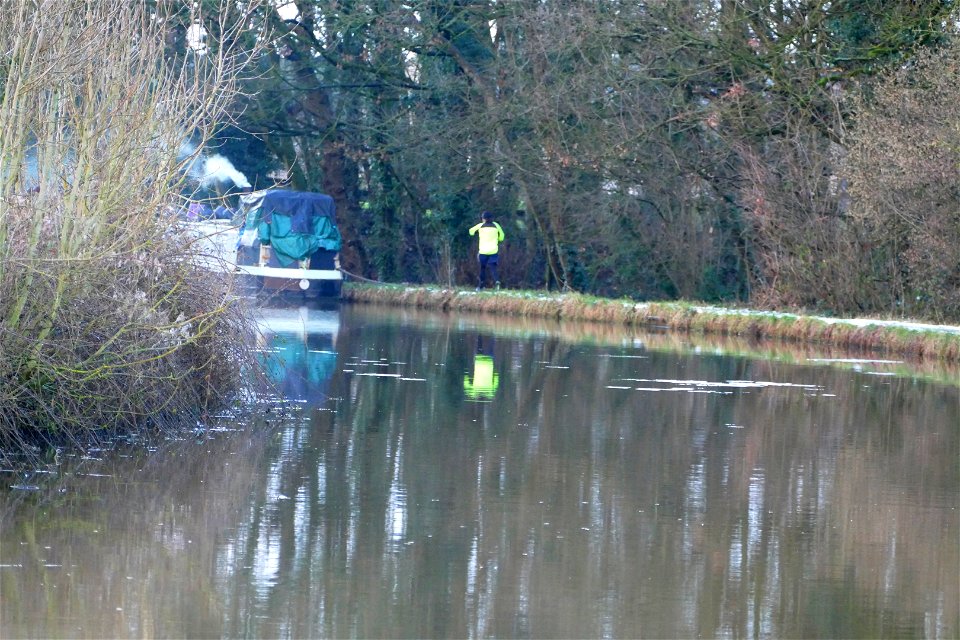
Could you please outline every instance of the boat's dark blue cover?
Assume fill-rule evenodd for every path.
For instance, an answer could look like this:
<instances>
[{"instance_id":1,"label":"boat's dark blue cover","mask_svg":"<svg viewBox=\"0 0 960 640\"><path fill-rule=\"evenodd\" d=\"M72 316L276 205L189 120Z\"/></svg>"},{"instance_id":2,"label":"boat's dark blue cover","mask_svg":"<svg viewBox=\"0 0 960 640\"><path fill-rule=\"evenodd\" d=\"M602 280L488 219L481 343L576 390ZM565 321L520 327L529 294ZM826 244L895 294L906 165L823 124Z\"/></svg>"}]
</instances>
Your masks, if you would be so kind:
<instances>
[{"instance_id":1,"label":"boat's dark blue cover","mask_svg":"<svg viewBox=\"0 0 960 640\"><path fill-rule=\"evenodd\" d=\"M341 246L341 236L336 226L335 205L332 197L318 193L281 190L266 190L245 195L241 199L241 207L245 214L245 228L249 230L257 229L260 242L271 245L281 266L287 267L294 262L308 258L319 250L338 252Z\"/></svg>"},{"instance_id":2,"label":"boat's dark blue cover","mask_svg":"<svg viewBox=\"0 0 960 640\"><path fill-rule=\"evenodd\" d=\"M291 230L295 233L312 233L313 217L320 216L328 218L336 225L336 211L334 201L331 196L319 193L282 190L265 190L246 195L241 198L245 210L259 209L261 219L269 225L273 212L289 216L291 220Z\"/></svg>"}]
</instances>

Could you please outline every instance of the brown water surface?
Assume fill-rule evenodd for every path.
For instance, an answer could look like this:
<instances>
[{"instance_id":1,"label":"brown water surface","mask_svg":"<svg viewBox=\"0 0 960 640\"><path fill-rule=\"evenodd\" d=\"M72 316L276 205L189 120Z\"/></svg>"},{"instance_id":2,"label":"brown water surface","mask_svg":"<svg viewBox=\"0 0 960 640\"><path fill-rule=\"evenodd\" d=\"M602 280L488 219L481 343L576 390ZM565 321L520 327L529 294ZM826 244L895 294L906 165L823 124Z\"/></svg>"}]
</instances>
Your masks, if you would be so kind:
<instances>
[{"instance_id":1,"label":"brown water surface","mask_svg":"<svg viewBox=\"0 0 960 640\"><path fill-rule=\"evenodd\" d=\"M263 399L270 410L252 422L223 418L160 447L65 453L32 473L0 474L0 637L165 637L426 638L957 637L960 633L960 390L955 371L857 354L825 353L782 346L707 341L599 327L347 307L339 311L267 310L262 355L285 403Z\"/></svg>"}]
</instances>

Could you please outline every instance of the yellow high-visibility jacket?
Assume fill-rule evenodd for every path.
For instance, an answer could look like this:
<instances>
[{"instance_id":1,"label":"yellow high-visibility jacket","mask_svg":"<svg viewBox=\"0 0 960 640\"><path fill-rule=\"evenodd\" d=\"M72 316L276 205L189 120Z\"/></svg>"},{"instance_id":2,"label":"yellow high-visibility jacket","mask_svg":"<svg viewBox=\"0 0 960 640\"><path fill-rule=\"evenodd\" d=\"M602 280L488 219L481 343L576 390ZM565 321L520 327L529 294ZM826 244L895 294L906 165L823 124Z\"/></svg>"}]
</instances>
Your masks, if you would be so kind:
<instances>
[{"instance_id":1,"label":"yellow high-visibility jacket","mask_svg":"<svg viewBox=\"0 0 960 640\"><path fill-rule=\"evenodd\" d=\"M479 248L478 253L482 255L490 255L497 254L498 250L498 243L504 240L504 233L502 227L496 222L481 222L469 229L469 234L472 236L479 233Z\"/></svg>"}]
</instances>

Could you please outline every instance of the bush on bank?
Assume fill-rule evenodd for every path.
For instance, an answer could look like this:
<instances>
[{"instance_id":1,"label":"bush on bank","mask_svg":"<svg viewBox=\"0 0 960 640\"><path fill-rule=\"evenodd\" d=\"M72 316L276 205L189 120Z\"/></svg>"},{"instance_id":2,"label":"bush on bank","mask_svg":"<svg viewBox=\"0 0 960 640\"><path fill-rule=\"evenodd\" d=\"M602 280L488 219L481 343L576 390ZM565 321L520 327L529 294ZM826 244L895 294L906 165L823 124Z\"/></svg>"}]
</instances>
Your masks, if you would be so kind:
<instances>
[{"instance_id":1,"label":"bush on bank","mask_svg":"<svg viewBox=\"0 0 960 640\"><path fill-rule=\"evenodd\" d=\"M466 289L393 285L370 285L351 283L343 288L343 299L354 302L399 305L446 310L457 310L564 319L666 327L674 330L799 341L855 349L866 349L909 356L960 362L960 334L934 331L921 331L877 324L858 325L809 316L702 307L682 302L639 303L634 301L606 299L578 294L558 294L534 291L474 292Z\"/></svg>"},{"instance_id":2,"label":"bush on bank","mask_svg":"<svg viewBox=\"0 0 960 640\"><path fill-rule=\"evenodd\" d=\"M202 54L171 55L165 43L171 29L176 30L174 4L124 0L37 2L29 0L0 0L0 48L5 54L0 70L0 395L0 453L39 440L84 439L102 432L179 422L225 399L236 387L244 353L245 315L231 300L228 283L193 266L198 249L179 234L166 211L177 206L192 165L229 104L241 61L209 40Z\"/></svg>"},{"instance_id":3,"label":"bush on bank","mask_svg":"<svg viewBox=\"0 0 960 640\"><path fill-rule=\"evenodd\" d=\"M66 438L85 440L102 432L177 424L221 403L239 384L239 371L246 364L245 340L237 338L249 330L242 310L231 298L227 282L191 266L188 252L175 236L164 237L148 225L137 233L143 250L116 257L94 256L80 262L44 263L10 260L28 268L6 271L1 285L5 291L25 291L29 294L18 309L18 298L4 297L0 304L0 315L8 320L15 312L18 317L15 329L7 320L0 327L0 444L27 443L39 438L54 442ZM123 243L132 240L126 232Z\"/></svg>"}]
</instances>

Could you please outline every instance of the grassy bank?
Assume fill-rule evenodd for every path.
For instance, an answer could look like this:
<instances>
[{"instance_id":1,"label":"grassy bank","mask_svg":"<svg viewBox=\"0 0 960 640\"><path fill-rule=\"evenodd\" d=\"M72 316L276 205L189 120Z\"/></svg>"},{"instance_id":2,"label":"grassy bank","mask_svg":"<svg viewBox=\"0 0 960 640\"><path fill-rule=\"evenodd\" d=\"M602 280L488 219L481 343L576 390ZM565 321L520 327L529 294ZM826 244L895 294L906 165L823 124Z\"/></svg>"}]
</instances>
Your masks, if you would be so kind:
<instances>
[{"instance_id":1,"label":"grassy bank","mask_svg":"<svg viewBox=\"0 0 960 640\"><path fill-rule=\"evenodd\" d=\"M684 332L778 339L911 357L936 359L952 362L960 361L960 329L876 320L846 320L793 314L700 306L682 302L639 302L598 298L576 294L561 294L533 291L475 292L471 290L428 286L372 285L351 283L343 288L343 299L352 302L397 305L453 311L485 312L517 316L540 317L641 326L662 327Z\"/></svg>"}]
</instances>

